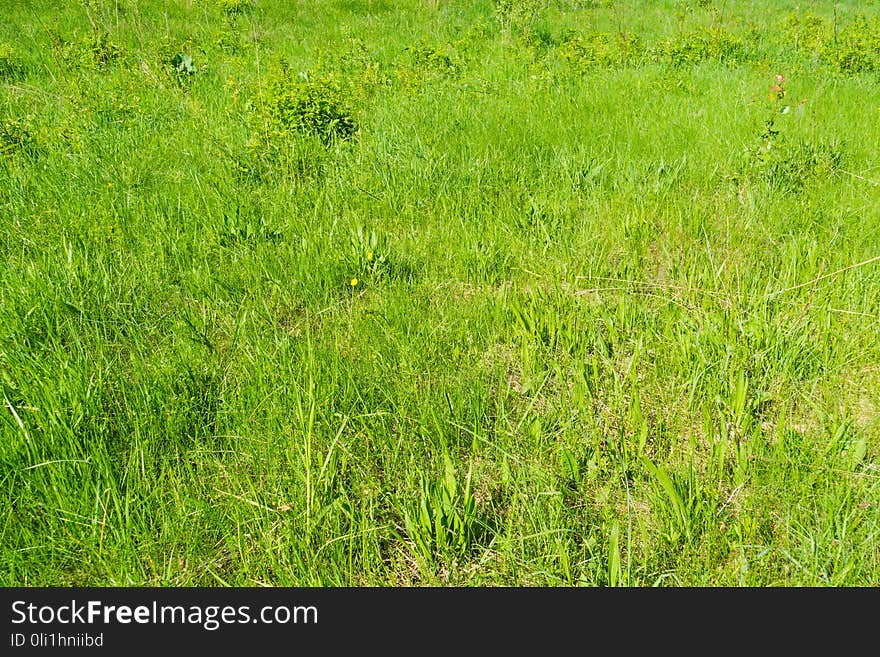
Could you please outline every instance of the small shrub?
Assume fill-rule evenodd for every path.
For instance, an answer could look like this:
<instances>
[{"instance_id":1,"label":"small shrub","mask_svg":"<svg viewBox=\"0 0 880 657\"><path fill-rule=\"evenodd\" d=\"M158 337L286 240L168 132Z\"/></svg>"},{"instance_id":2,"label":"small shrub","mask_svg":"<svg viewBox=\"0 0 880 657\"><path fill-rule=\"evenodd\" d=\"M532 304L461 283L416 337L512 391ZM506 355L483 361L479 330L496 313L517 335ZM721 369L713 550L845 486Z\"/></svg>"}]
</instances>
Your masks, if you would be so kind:
<instances>
[{"instance_id":1,"label":"small shrub","mask_svg":"<svg viewBox=\"0 0 880 657\"><path fill-rule=\"evenodd\" d=\"M358 127L341 85L334 77L329 75L313 79L305 73L293 77L288 68L284 66L279 75L270 81L264 105L266 109L266 133L273 139L286 139L294 133L316 136L326 144L349 139L355 135Z\"/></svg>"},{"instance_id":2,"label":"small shrub","mask_svg":"<svg viewBox=\"0 0 880 657\"><path fill-rule=\"evenodd\" d=\"M443 72L454 73L458 70L458 66L454 60L452 55L444 48L438 48L427 45L419 45L406 48L406 52L410 55L414 67L426 71Z\"/></svg>"},{"instance_id":3,"label":"small shrub","mask_svg":"<svg viewBox=\"0 0 880 657\"><path fill-rule=\"evenodd\" d=\"M51 45L57 56L69 66L96 69L107 68L121 59L123 52L121 47L111 39L109 33L96 30L78 39L68 40L57 32L49 30L49 36Z\"/></svg>"},{"instance_id":4,"label":"small shrub","mask_svg":"<svg viewBox=\"0 0 880 657\"><path fill-rule=\"evenodd\" d=\"M710 60L727 61L740 59L744 53L744 46L742 41L736 37L719 30L704 30L678 35L660 44L657 53L658 59L674 66L688 66Z\"/></svg>"},{"instance_id":5,"label":"small shrub","mask_svg":"<svg viewBox=\"0 0 880 657\"><path fill-rule=\"evenodd\" d=\"M105 67L119 59L122 53L120 46L111 40L108 32L96 32L86 42L86 49L90 53L93 60L98 66Z\"/></svg>"},{"instance_id":6,"label":"small shrub","mask_svg":"<svg viewBox=\"0 0 880 657\"><path fill-rule=\"evenodd\" d=\"M196 43L189 39L178 41L165 36L155 42L155 56L166 79L183 88L187 88L205 68L202 62L197 62L191 53L199 51L204 52Z\"/></svg>"},{"instance_id":7,"label":"small shrub","mask_svg":"<svg viewBox=\"0 0 880 657\"><path fill-rule=\"evenodd\" d=\"M782 30L783 39L788 43L793 45L797 52L812 53L818 53L824 43L830 36L832 32L831 23L808 11L803 15L796 13L789 16Z\"/></svg>"},{"instance_id":8,"label":"small shrub","mask_svg":"<svg viewBox=\"0 0 880 657\"><path fill-rule=\"evenodd\" d=\"M807 12L805 15L795 14L789 17L783 30L784 39L793 44L798 52L810 54L817 60L821 61L842 73L855 74L880 70L880 20L858 15L847 23L839 24Z\"/></svg>"},{"instance_id":9,"label":"small shrub","mask_svg":"<svg viewBox=\"0 0 880 657\"><path fill-rule=\"evenodd\" d=\"M644 55L646 49L643 42L636 35L622 34L595 33L587 35L573 35L568 37L559 47L560 54L571 64L582 68L609 68L617 66L624 66L635 62Z\"/></svg>"},{"instance_id":10,"label":"small shrub","mask_svg":"<svg viewBox=\"0 0 880 657\"><path fill-rule=\"evenodd\" d=\"M839 29L830 39L826 38L820 49L820 56L834 68L843 73L855 74L880 70L880 22L876 19L870 21L862 16L858 16L849 23Z\"/></svg>"}]
</instances>

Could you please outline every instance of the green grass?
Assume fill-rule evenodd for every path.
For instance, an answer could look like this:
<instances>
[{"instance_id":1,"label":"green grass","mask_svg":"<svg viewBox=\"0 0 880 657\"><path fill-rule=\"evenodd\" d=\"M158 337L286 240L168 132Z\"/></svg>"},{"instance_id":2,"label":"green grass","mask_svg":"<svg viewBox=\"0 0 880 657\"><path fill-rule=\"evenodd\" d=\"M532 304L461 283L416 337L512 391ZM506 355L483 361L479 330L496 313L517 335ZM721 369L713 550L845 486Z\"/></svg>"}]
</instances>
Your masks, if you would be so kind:
<instances>
[{"instance_id":1,"label":"green grass","mask_svg":"<svg viewBox=\"0 0 880 657\"><path fill-rule=\"evenodd\" d=\"M880 2L419 1L119 0L42 3L6 0L0 21L0 585L879 585L880 547Z\"/></svg>"}]
</instances>

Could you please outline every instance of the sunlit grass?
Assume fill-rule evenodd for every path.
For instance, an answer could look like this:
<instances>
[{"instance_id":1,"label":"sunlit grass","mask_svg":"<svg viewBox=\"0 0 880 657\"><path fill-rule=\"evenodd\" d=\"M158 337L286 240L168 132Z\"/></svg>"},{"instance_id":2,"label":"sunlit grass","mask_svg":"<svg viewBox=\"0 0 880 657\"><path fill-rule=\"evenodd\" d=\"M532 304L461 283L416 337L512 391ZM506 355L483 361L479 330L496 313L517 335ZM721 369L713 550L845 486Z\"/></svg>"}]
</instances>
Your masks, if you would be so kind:
<instances>
[{"instance_id":1,"label":"sunlit grass","mask_svg":"<svg viewBox=\"0 0 880 657\"><path fill-rule=\"evenodd\" d=\"M7 585L877 585L880 564L880 190L880 14L862 3L584 2L566 1L120 2L7 3L0 17L0 260L0 583Z\"/></svg>"}]
</instances>

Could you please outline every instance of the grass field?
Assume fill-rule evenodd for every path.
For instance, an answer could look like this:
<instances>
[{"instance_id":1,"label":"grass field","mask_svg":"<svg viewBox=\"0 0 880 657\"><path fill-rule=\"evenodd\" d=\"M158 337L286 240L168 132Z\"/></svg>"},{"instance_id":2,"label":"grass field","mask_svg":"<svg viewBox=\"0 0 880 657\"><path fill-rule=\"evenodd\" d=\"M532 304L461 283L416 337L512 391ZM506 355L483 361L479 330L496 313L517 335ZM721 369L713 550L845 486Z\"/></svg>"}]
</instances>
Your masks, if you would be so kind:
<instances>
[{"instance_id":1,"label":"grass field","mask_svg":"<svg viewBox=\"0 0 880 657\"><path fill-rule=\"evenodd\" d=\"M81 0L77 2L3 0L0 18L0 585L880 585L880 2L553 0Z\"/></svg>"}]
</instances>

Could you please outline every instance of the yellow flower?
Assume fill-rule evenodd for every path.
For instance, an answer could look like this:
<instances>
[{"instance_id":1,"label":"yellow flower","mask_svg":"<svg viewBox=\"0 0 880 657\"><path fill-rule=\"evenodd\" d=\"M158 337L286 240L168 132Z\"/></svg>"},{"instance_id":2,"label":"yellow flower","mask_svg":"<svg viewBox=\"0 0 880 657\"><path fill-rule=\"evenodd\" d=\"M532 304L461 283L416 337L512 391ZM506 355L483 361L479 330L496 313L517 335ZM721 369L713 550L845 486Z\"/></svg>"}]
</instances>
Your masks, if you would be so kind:
<instances>
[{"instance_id":1,"label":"yellow flower","mask_svg":"<svg viewBox=\"0 0 880 657\"><path fill-rule=\"evenodd\" d=\"M368 261L372 261L374 255L372 251L369 251L367 254L367 259Z\"/></svg>"},{"instance_id":2,"label":"yellow flower","mask_svg":"<svg viewBox=\"0 0 880 657\"><path fill-rule=\"evenodd\" d=\"M351 279L350 283L352 287L356 287L358 284L358 280L356 277Z\"/></svg>"}]
</instances>

